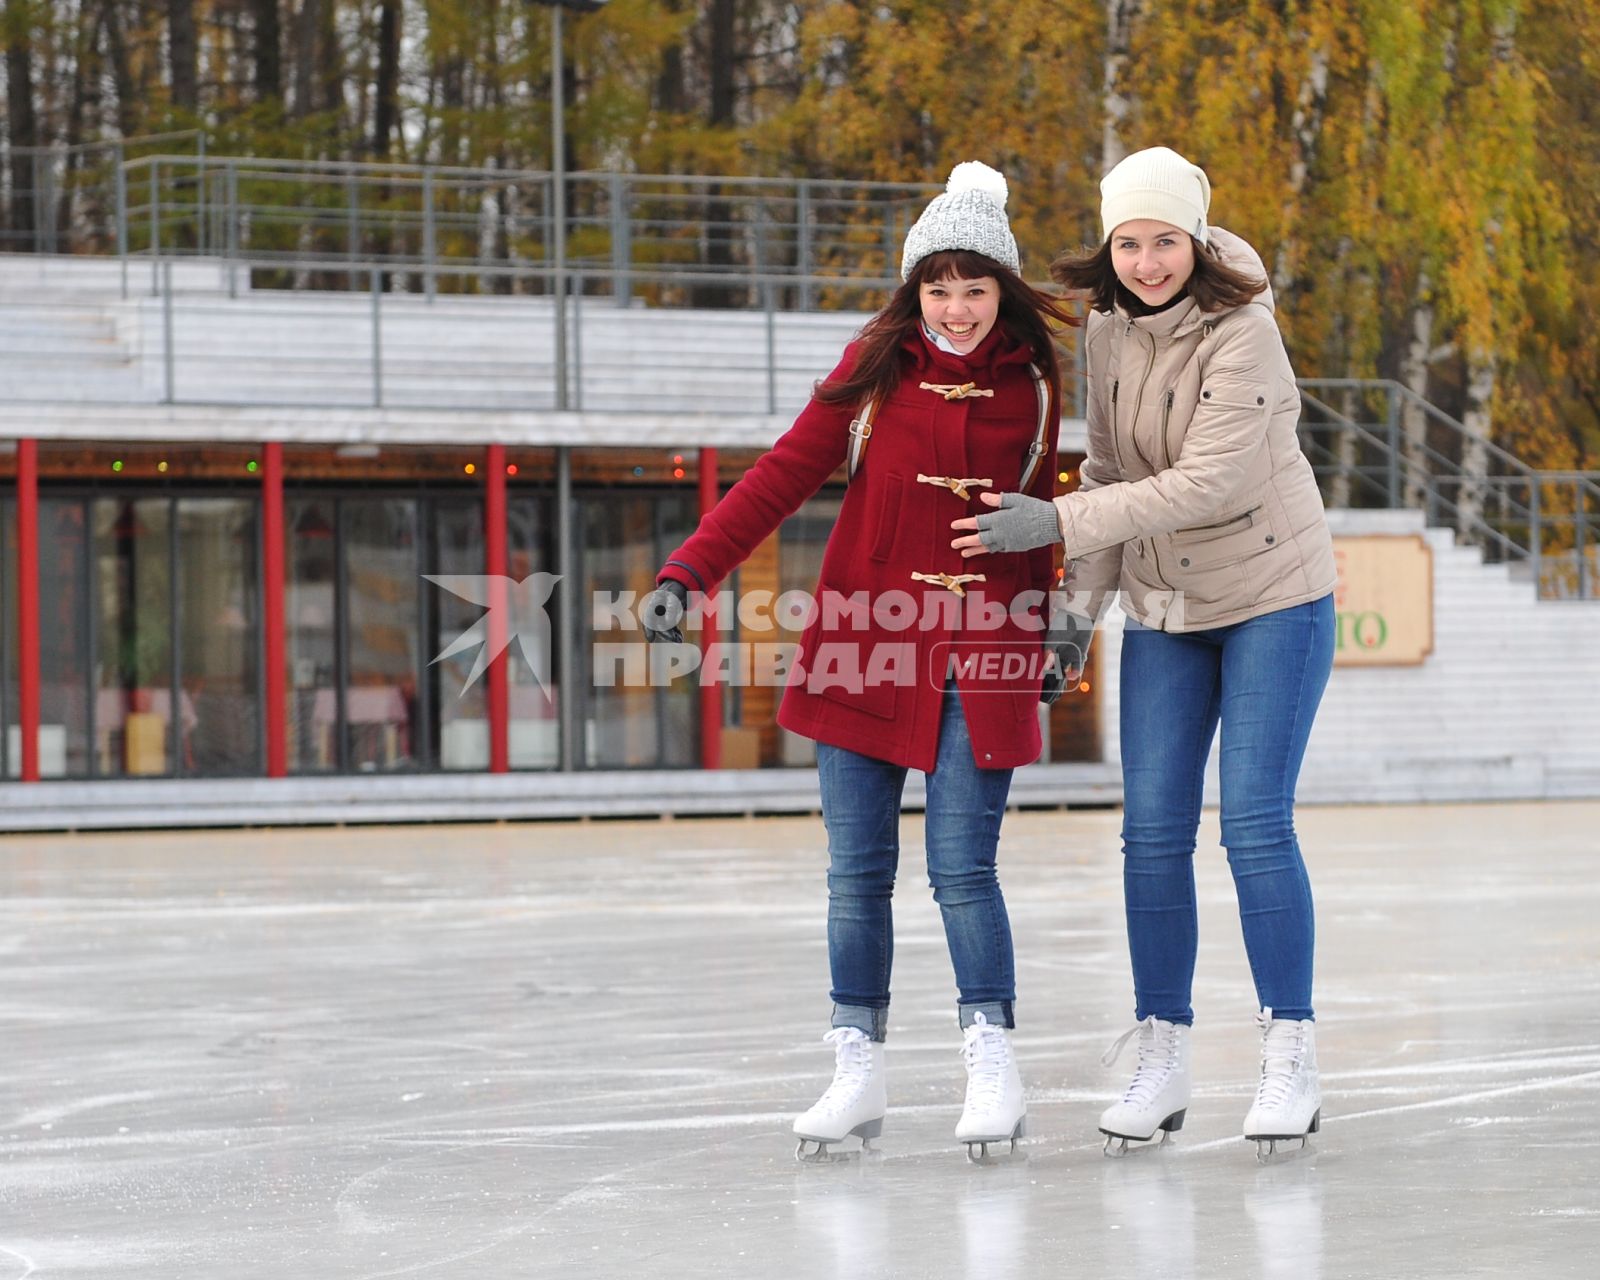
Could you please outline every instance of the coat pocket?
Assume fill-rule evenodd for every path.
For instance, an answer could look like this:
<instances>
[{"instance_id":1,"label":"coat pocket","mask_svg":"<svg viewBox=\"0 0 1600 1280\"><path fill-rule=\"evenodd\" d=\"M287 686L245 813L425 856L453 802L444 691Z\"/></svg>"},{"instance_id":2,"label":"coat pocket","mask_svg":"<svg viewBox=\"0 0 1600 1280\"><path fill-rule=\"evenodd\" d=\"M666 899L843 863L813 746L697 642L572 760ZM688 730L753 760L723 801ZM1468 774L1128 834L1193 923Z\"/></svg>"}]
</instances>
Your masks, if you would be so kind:
<instances>
[{"instance_id":1,"label":"coat pocket","mask_svg":"<svg viewBox=\"0 0 1600 1280\"><path fill-rule=\"evenodd\" d=\"M1236 563L1264 551L1276 541L1275 536L1265 516L1263 504L1258 504L1245 512L1207 525L1177 530L1168 536L1181 568L1203 568Z\"/></svg>"},{"instance_id":2,"label":"coat pocket","mask_svg":"<svg viewBox=\"0 0 1600 1280\"><path fill-rule=\"evenodd\" d=\"M877 562L885 562L890 559L899 524L902 493L904 486L902 476L891 473L884 476L877 506L874 535L870 558Z\"/></svg>"}]
</instances>

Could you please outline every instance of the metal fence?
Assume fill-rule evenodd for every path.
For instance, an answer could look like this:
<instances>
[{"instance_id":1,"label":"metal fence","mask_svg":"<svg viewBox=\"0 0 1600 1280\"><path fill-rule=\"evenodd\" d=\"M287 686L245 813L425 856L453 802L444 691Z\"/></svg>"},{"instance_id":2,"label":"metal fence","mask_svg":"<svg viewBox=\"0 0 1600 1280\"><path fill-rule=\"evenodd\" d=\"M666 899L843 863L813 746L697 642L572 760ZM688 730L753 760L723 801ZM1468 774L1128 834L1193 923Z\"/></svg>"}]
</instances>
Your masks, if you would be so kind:
<instances>
[{"instance_id":1,"label":"metal fence","mask_svg":"<svg viewBox=\"0 0 1600 1280\"><path fill-rule=\"evenodd\" d=\"M207 136L200 130L183 130L110 142L40 147L10 147L5 150L6 163L0 166L0 251L28 253L116 253L122 234L122 217L117 198L120 175L129 163L147 155L176 153L181 145L194 148L190 160L206 156Z\"/></svg>"},{"instance_id":2,"label":"metal fence","mask_svg":"<svg viewBox=\"0 0 1600 1280\"><path fill-rule=\"evenodd\" d=\"M1463 541L1480 546L1489 562L1510 564L1529 574L1543 599L1600 599L1600 471L1536 470L1499 446L1474 436L1464 424L1393 380L1323 379L1300 379L1304 407L1300 437L1330 508L1421 508L1429 525L1452 527Z\"/></svg>"},{"instance_id":3,"label":"metal fence","mask_svg":"<svg viewBox=\"0 0 1600 1280\"><path fill-rule=\"evenodd\" d=\"M582 171L566 175L563 226L556 228L554 177L547 171L207 155L201 134L193 154L153 151L129 153L130 144L34 150L27 157L31 188L12 183L6 206L12 213L1 248L47 252L111 252L130 257L219 256L285 266L283 276L258 278L259 285L365 288L353 266L372 264L419 271L427 291L500 292L519 286L546 292L565 269L606 270L610 293L623 305L634 297L715 306L754 306L762 278L786 275L777 304L804 310L829 305L829 282L893 276L906 231L938 186L925 184L642 174Z\"/></svg>"}]
</instances>

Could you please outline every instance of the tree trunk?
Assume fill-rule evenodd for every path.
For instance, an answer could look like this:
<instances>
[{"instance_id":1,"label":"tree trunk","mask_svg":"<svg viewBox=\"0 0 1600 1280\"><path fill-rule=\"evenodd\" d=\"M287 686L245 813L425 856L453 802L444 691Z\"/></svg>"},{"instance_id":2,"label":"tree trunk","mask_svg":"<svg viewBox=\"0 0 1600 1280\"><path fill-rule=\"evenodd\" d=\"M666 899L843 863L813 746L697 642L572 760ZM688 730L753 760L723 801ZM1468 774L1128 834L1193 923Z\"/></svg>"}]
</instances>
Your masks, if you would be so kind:
<instances>
[{"instance_id":1,"label":"tree trunk","mask_svg":"<svg viewBox=\"0 0 1600 1280\"><path fill-rule=\"evenodd\" d=\"M196 111L198 106L197 70L197 36L193 0L167 0L167 9L172 103L174 107L190 112Z\"/></svg>"},{"instance_id":2,"label":"tree trunk","mask_svg":"<svg viewBox=\"0 0 1600 1280\"><path fill-rule=\"evenodd\" d=\"M281 53L281 27L278 0L250 0L254 23L253 44L255 89L257 102L281 101L283 94Z\"/></svg>"},{"instance_id":3,"label":"tree trunk","mask_svg":"<svg viewBox=\"0 0 1600 1280\"><path fill-rule=\"evenodd\" d=\"M291 114L299 119L317 110L314 85L315 52L319 29L319 11L321 0L302 0L294 19Z\"/></svg>"},{"instance_id":4,"label":"tree trunk","mask_svg":"<svg viewBox=\"0 0 1600 1280\"><path fill-rule=\"evenodd\" d=\"M675 42L662 50L660 66L656 80L655 101L658 110L667 114L682 114L686 109L686 89L684 56L681 43ZM681 12L682 0L663 0L663 6L670 15Z\"/></svg>"},{"instance_id":5,"label":"tree trunk","mask_svg":"<svg viewBox=\"0 0 1600 1280\"><path fill-rule=\"evenodd\" d=\"M1143 0L1106 0L1107 27L1101 98L1103 123L1101 173L1106 173L1127 154L1120 130L1132 106L1131 100L1123 95L1118 85L1121 72L1130 55L1134 25L1140 14Z\"/></svg>"},{"instance_id":6,"label":"tree trunk","mask_svg":"<svg viewBox=\"0 0 1600 1280\"><path fill-rule=\"evenodd\" d=\"M35 205L36 167L32 155L19 155L16 149L36 147L39 143L32 65L32 38L25 5L18 0L6 0L4 15L5 62L7 86L7 141L10 149L11 191L8 225L13 234L12 244L26 251L37 251Z\"/></svg>"},{"instance_id":7,"label":"tree trunk","mask_svg":"<svg viewBox=\"0 0 1600 1280\"><path fill-rule=\"evenodd\" d=\"M1430 275L1424 267L1419 273L1409 318L1410 335L1400 368L1400 382L1420 399L1427 399L1429 371L1433 350L1434 307ZM1403 484L1403 505L1409 508L1424 508L1429 468L1425 451L1428 425L1427 415L1416 401L1409 397L1403 401L1401 413Z\"/></svg>"},{"instance_id":8,"label":"tree trunk","mask_svg":"<svg viewBox=\"0 0 1600 1280\"><path fill-rule=\"evenodd\" d=\"M344 66L341 54L334 0L317 0L316 78L323 110L336 116L342 124L348 122L343 86L344 78Z\"/></svg>"},{"instance_id":9,"label":"tree trunk","mask_svg":"<svg viewBox=\"0 0 1600 1280\"><path fill-rule=\"evenodd\" d=\"M1312 51L1305 76L1301 83L1291 123L1295 152L1290 169L1291 208L1294 216L1298 214L1309 171L1317 156L1326 104L1329 74L1329 58L1326 49L1318 48ZM1280 306L1292 288L1296 266L1298 243L1292 221L1286 228L1274 258L1272 284Z\"/></svg>"},{"instance_id":10,"label":"tree trunk","mask_svg":"<svg viewBox=\"0 0 1600 1280\"><path fill-rule=\"evenodd\" d=\"M1474 350L1468 353L1466 394L1462 422L1466 430L1461 459L1462 476L1457 500L1457 530L1461 540L1483 545L1482 522L1484 518L1488 463L1487 444L1491 437L1492 405L1497 373L1495 356L1491 351Z\"/></svg>"},{"instance_id":11,"label":"tree trunk","mask_svg":"<svg viewBox=\"0 0 1600 1280\"><path fill-rule=\"evenodd\" d=\"M372 137L370 148L374 157L383 158L388 154L391 137L398 122L398 89L401 0L381 0L378 39L378 65L376 78Z\"/></svg>"},{"instance_id":12,"label":"tree trunk","mask_svg":"<svg viewBox=\"0 0 1600 1280\"><path fill-rule=\"evenodd\" d=\"M707 14L709 97L707 122L713 128L728 128L734 124L736 111L735 59L737 7L736 0L710 0ZM721 189L714 186L708 193L705 215L706 238L705 257L707 267L712 270L732 266L734 259L733 250L732 205L721 197ZM694 289L696 306L725 306L731 303L725 286L709 285Z\"/></svg>"},{"instance_id":13,"label":"tree trunk","mask_svg":"<svg viewBox=\"0 0 1600 1280\"><path fill-rule=\"evenodd\" d=\"M140 98L133 78L126 41L122 30L117 0L102 0L102 13L113 82L117 96L116 111L118 132L126 138L139 133L137 111Z\"/></svg>"}]
</instances>

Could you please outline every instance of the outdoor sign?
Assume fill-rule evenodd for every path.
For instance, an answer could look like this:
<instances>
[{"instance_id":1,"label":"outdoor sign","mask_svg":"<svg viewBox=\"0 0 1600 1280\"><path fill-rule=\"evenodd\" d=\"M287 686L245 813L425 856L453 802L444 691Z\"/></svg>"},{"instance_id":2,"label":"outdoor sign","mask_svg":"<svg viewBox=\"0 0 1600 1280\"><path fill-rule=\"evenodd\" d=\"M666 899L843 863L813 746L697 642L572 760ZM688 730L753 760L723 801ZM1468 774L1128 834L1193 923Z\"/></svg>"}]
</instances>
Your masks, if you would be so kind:
<instances>
[{"instance_id":1,"label":"outdoor sign","mask_svg":"<svg viewBox=\"0 0 1600 1280\"><path fill-rule=\"evenodd\" d=\"M1394 536L1337 536L1333 539L1338 578L1335 594L1337 631L1334 663L1338 666L1396 666L1421 664L1433 650L1433 582L1431 549L1420 535Z\"/></svg>"}]
</instances>

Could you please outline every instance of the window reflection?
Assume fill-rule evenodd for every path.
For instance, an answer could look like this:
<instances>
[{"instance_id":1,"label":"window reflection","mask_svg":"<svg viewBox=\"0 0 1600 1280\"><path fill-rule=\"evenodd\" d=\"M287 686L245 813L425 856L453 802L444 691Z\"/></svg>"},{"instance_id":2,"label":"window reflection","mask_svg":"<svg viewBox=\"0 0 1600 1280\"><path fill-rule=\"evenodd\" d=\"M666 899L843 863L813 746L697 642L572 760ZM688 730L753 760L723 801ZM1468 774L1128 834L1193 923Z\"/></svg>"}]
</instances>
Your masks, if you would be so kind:
<instances>
[{"instance_id":1,"label":"window reflection","mask_svg":"<svg viewBox=\"0 0 1600 1280\"><path fill-rule=\"evenodd\" d=\"M410 498L348 498L341 503L343 544L342 569L346 588L347 646L344 717L347 768L353 771L389 770L411 766L415 759L419 622L418 502Z\"/></svg>"},{"instance_id":2,"label":"window reflection","mask_svg":"<svg viewBox=\"0 0 1600 1280\"><path fill-rule=\"evenodd\" d=\"M593 645L596 640L644 643L640 631L594 634L591 604L595 592L633 592L635 601L654 587L654 576L668 553L685 539L697 522L698 506L694 493L674 490L663 492L639 491L582 494L577 498L581 594L578 656L584 665L583 692L586 702L584 753L589 767L656 767L687 766L699 763L699 680L679 678L671 688L629 687L619 678L615 687L594 687Z\"/></svg>"},{"instance_id":3,"label":"window reflection","mask_svg":"<svg viewBox=\"0 0 1600 1280\"><path fill-rule=\"evenodd\" d=\"M438 585L428 584L425 592L431 623L429 630L429 685L435 733L434 755L442 769L483 770L489 767L490 753L486 671L471 679L482 649L476 646L438 661L431 660L486 615L484 608ZM481 503L465 499L439 502L432 507L433 539L430 573L478 575L485 573L484 512Z\"/></svg>"},{"instance_id":4,"label":"window reflection","mask_svg":"<svg viewBox=\"0 0 1600 1280\"><path fill-rule=\"evenodd\" d=\"M285 515L287 533L285 625L288 703L288 768L293 772L331 771L339 767L339 723L336 692L339 686L336 605L337 581L336 544L337 515L335 501L329 498L304 498L286 502Z\"/></svg>"},{"instance_id":5,"label":"window reflection","mask_svg":"<svg viewBox=\"0 0 1600 1280\"><path fill-rule=\"evenodd\" d=\"M241 498L179 498L178 502L178 661L182 699L192 710L192 723L186 723L181 739L179 773L211 776L257 772L261 764L259 587L256 502Z\"/></svg>"},{"instance_id":6,"label":"window reflection","mask_svg":"<svg viewBox=\"0 0 1600 1280\"><path fill-rule=\"evenodd\" d=\"M179 718L185 733L197 724L193 705L181 692L174 698L170 500L104 498L93 501L93 549L95 584L95 748L97 773L108 776L159 775L174 771L174 717Z\"/></svg>"}]
</instances>

